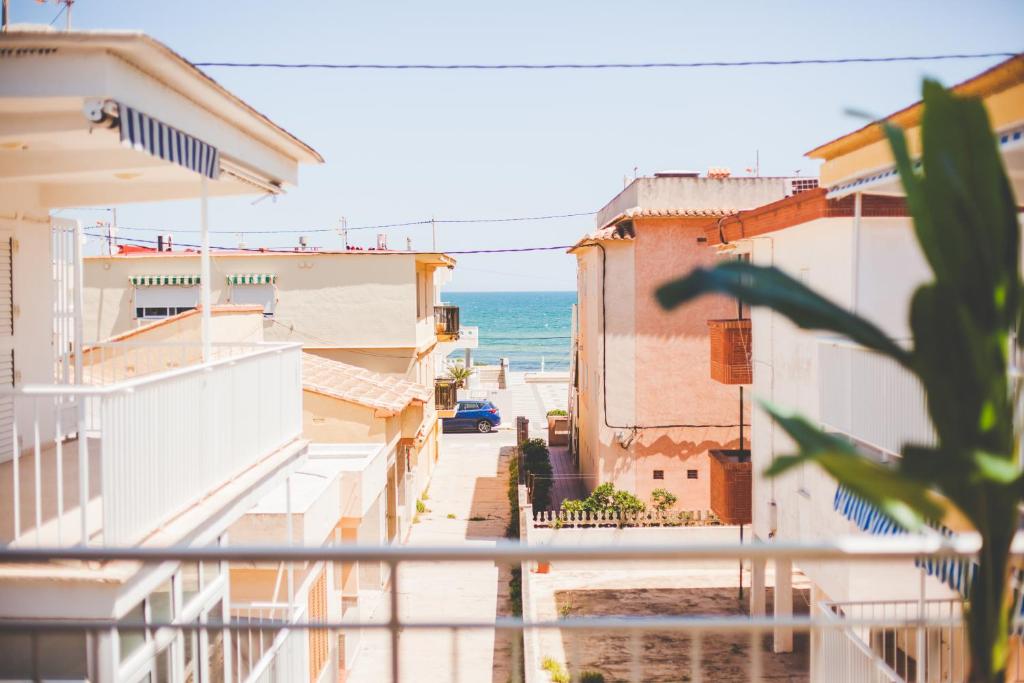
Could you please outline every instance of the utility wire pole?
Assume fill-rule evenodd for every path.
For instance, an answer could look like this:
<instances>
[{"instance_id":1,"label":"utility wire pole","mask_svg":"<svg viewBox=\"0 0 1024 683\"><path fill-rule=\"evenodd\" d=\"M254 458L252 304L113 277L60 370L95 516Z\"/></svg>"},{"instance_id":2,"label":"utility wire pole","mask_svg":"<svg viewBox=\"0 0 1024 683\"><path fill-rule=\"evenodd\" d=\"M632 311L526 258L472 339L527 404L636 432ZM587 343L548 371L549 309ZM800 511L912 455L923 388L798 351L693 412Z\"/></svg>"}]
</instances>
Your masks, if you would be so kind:
<instances>
[{"instance_id":1,"label":"utility wire pole","mask_svg":"<svg viewBox=\"0 0 1024 683\"><path fill-rule=\"evenodd\" d=\"M431 217L432 239L432 251L435 252L437 251L437 243L436 222L434 216Z\"/></svg>"}]
</instances>

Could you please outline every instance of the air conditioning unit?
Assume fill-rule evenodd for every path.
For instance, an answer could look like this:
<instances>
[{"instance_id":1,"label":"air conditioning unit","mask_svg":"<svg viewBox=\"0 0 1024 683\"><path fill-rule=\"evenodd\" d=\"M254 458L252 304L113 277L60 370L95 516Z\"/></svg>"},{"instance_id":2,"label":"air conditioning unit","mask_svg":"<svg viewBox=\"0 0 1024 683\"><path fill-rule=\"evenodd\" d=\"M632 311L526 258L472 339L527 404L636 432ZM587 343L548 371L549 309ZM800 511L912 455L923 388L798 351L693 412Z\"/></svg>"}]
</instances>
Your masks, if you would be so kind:
<instances>
[{"instance_id":1,"label":"air conditioning unit","mask_svg":"<svg viewBox=\"0 0 1024 683\"><path fill-rule=\"evenodd\" d=\"M786 196L792 196L810 190L815 189L819 187L819 182L817 178L791 178L785 180L786 186Z\"/></svg>"}]
</instances>

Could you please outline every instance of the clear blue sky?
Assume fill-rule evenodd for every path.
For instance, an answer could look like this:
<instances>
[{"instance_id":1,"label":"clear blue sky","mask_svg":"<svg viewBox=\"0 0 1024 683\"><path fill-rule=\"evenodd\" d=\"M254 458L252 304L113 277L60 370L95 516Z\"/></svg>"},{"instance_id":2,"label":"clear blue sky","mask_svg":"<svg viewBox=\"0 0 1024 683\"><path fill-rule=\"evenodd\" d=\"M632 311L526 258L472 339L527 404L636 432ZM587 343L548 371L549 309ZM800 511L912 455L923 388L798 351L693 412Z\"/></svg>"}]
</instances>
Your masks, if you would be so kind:
<instances>
[{"instance_id":1,"label":"clear blue sky","mask_svg":"<svg viewBox=\"0 0 1024 683\"><path fill-rule=\"evenodd\" d=\"M730 167L736 174L751 166L759 149L762 174L815 174L816 166L802 153L861 124L843 112L851 108L884 115L915 100L925 73L951 84L987 67L996 60L933 63L686 70L571 72L394 72L254 71L210 68L211 75L322 153L327 164L302 171L299 186L277 201L217 200L210 209L213 229L245 229L248 245L291 246L295 238L258 237L259 229L335 226L342 215L351 226L438 217L465 218L563 213L598 209L622 188L624 176L670 168ZM1005 51L1024 49L1024 2L864 0L854 3L800 2L478 2L209 2L108 2L77 0L72 18L77 28L143 29L193 61L486 62L688 61ZM575 259L559 253L462 256L451 290L574 289ZM591 217L546 222L439 227L439 246L449 250L568 244L593 227ZM119 211L120 224L194 229L198 223L196 203L127 206ZM59 9L52 3L12 0L12 20L48 23ZM390 245L403 247L409 234L416 249L430 247L430 227L390 231ZM374 233L352 233L352 242L372 243ZM338 237L317 237L321 246L338 247Z\"/></svg>"}]
</instances>

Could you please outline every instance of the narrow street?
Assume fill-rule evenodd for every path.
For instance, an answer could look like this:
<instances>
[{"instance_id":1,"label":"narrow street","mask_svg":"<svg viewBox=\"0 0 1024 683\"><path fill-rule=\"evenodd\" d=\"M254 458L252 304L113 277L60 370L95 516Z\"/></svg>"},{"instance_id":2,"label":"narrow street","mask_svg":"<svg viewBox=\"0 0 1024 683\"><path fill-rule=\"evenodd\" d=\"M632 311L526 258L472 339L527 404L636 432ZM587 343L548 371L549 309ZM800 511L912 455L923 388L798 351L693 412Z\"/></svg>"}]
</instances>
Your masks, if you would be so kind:
<instances>
[{"instance_id":1,"label":"narrow street","mask_svg":"<svg viewBox=\"0 0 1024 683\"><path fill-rule=\"evenodd\" d=\"M517 414L530 416L532 436L540 436L547 403L533 385L517 384L491 397L502 411L503 427L489 434L469 433L445 433L438 466L433 475L425 504L428 512L421 513L410 534L409 545L457 546L461 545L490 547L503 538L510 515L506 490L508 458L515 440L514 423ZM399 599L401 620L408 622L439 620L475 622L509 614L509 592L510 568L490 562L470 563L433 563L403 564L399 570ZM511 638L489 630L445 631L439 632L405 629L400 640L402 682L491 681L505 683L510 675ZM364 647L348 680L357 683L375 682L388 679L390 667L390 636L384 629L364 632ZM375 623L388 621L388 602L383 600L371 618Z\"/></svg>"}]
</instances>

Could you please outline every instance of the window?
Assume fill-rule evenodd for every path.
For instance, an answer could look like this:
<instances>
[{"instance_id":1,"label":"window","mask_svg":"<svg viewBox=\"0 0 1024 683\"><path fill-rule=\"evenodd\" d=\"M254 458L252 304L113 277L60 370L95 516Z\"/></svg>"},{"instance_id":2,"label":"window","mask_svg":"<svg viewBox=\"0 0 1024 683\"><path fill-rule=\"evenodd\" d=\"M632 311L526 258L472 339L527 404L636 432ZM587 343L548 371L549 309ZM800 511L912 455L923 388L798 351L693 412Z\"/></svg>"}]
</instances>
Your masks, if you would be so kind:
<instances>
[{"instance_id":1,"label":"window","mask_svg":"<svg viewBox=\"0 0 1024 683\"><path fill-rule=\"evenodd\" d=\"M653 479L658 480L662 480L665 478L664 475L664 470L654 470L653 473Z\"/></svg>"},{"instance_id":2,"label":"window","mask_svg":"<svg viewBox=\"0 0 1024 683\"><path fill-rule=\"evenodd\" d=\"M136 287L134 291L134 298L135 318L140 319L161 319L191 310L197 307L199 303L200 293L198 286L152 286L148 287Z\"/></svg>"},{"instance_id":3,"label":"window","mask_svg":"<svg viewBox=\"0 0 1024 683\"><path fill-rule=\"evenodd\" d=\"M273 283L262 283L260 284L236 284L232 285L230 296L231 303L242 305L262 305L264 317L273 317L276 306L276 289Z\"/></svg>"},{"instance_id":4,"label":"window","mask_svg":"<svg viewBox=\"0 0 1024 683\"><path fill-rule=\"evenodd\" d=\"M694 479L694 480L698 479L698 471L693 469L689 469L688 471L687 469L687 479Z\"/></svg>"}]
</instances>

